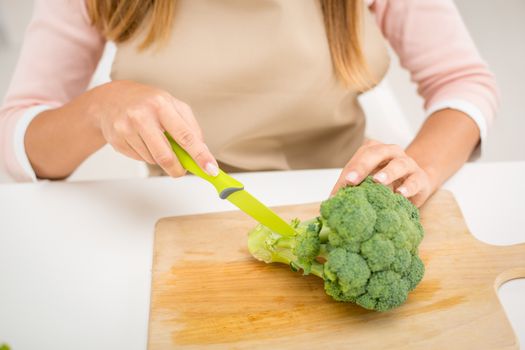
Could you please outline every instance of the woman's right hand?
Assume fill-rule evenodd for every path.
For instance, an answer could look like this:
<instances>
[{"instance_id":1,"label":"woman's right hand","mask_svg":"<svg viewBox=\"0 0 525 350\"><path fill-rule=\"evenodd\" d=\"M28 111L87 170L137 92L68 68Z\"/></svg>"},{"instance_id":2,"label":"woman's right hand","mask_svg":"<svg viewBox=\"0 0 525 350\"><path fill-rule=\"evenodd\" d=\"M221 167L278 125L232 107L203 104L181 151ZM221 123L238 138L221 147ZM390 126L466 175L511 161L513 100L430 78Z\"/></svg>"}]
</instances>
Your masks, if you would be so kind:
<instances>
[{"instance_id":1,"label":"woman's right hand","mask_svg":"<svg viewBox=\"0 0 525 350\"><path fill-rule=\"evenodd\" d=\"M90 113L94 118L96 127L100 129L106 141L117 151L133 159L146 161L151 164L157 164L168 174L173 177L183 176L186 172L180 164L164 134L166 130L181 147L185 149L189 154L205 172L214 177L218 174L218 165L215 159L204 142L201 130L190 107L164 91L150 86L128 81L115 81L100 86L91 90L92 100Z\"/></svg>"}]
</instances>

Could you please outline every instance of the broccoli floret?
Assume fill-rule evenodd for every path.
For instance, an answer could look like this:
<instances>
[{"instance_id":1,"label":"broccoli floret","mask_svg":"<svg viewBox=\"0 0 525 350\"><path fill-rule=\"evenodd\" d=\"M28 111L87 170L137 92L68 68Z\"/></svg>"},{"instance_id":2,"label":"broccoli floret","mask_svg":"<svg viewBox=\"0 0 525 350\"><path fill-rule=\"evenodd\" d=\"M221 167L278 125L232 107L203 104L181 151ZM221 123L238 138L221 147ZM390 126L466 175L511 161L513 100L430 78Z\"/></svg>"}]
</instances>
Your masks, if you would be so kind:
<instances>
[{"instance_id":1,"label":"broccoli floret","mask_svg":"<svg viewBox=\"0 0 525 350\"><path fill-rule=\"evenodd\" d=\"M297 219L291 222L297 234L291 237L284 237L261 225L256 226L249 234L248 245L249 250L254 257L267 263L276 262L288 264L295 270L303 270L303 274L313 274L323 279L326 293L338 301L353 302L365 308L380 311L387 311L404 303L410 291L416 287L424 276L424 266L418 255L418 247L423 237L424 232L419 220L419 211L412 203L399 194L395 194L385 186L376 183L369 177L359 185L340 189L336 195L321 203L320 216L303 222Z\"/></svg>"},{"instance_id":2,"label":"broccoli floret","mask_svg":"<svg viewBox=\"0 0 525 350\"><path fill-rule=\"evenodd\" d=\"M361 248L361 254L366 261L371 271L375 272L378 271L388 270L394 261L396 254L396 249L393 242L384 235L382 234L377 234L368 240L362 243Z\"/></svg>"},{"instance_id":3,"label":"broccoli floret","mask_svg":"<svg viewBox=\"0 0 525 350\"><path fill-rule=\"evenodd\" d=\"M399 274L389 270L384 271L380 271L372 275L367 284L367 292L358 297L356 303L365 308L380 311L387 311L404 303L407 298L409 289L407 281Z\"/></svg>"},{"instance_id":4,"label":"broccoli floret","mask_svg":"<svg viewBox=\"0 0 525 350\"><path fill-rule=\"evenodd\" d=\"M328 295L332 296L335 300L342 301L355 301L357 297L365 293L367 283L371 275L371 272L364 258L358 254L346 250L342 248L335 248L328 253L327 260L324 266L325 290Z\"/></svg>"},{"instance_id":5,"label":"broccoli floret","mask_svg":"<svg viewBox=\"0 0 525 350\"><path fill-rule=\"evenodd\" d=\"M335 246L341 246L348 242L358 243L366 240L371 237L374 231L374 224L376 221L376 213L374 209L367 199L367 193L366 189L358 187L346 187L339 191L337 195L326 201L321 204L320 211L322 216L333 231L333 235L330 236L330 243Z\"/></svg>"},{"instance_id":6,"label":"broccoli floret","mask_svg":"<svg viewBox=\"0 0 525 350\"><path fill-rule=\"evenodd\" d=\"M306 225L297 226L296 230L298 234L295 239L295 244L293 244L292 249L293 254L297 257L297 262L302 268L305 274L309 274L312 264L319 254L320 253L321 243L319 235L320 225L317 219L315 222L309 223Z\"/></svg>"}]
</instances>

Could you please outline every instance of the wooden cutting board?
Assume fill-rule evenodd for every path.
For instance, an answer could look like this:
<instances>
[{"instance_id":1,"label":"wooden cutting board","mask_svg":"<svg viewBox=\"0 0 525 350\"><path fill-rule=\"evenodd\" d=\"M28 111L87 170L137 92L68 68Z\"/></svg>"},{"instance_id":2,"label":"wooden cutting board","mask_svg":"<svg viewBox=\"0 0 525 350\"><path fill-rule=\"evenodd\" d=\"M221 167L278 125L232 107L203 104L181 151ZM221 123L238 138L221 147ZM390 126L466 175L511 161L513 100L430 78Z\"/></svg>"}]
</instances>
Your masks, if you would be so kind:
<instances>
[{"instance_id":1,"label":"wooden cutting board","mask_svg":"<svg viewBox=\"0 0 525 350\"><path fill-rule=\"evenodd\" d=\"M322 280L314 276L303 276L280 264L267 265L252 258L246 249L246 234L254 225L254 221L241 212L228 212L161 219L156 226L149 333L149 349L290 349L459 349L518 349L518 343L497 296L497 289L504 281L525 276L525 244L510 246L491 246L478 241L469 233L459 208L450 192L440 191L430 199L420 212L426 234L419 250L426 267L425 277L403 306L386 313L367 311L355 305L335 302L324 293ZM318 215L318 203L275 208L284 218L307 218Z\"/></svg>"}]
</instances>

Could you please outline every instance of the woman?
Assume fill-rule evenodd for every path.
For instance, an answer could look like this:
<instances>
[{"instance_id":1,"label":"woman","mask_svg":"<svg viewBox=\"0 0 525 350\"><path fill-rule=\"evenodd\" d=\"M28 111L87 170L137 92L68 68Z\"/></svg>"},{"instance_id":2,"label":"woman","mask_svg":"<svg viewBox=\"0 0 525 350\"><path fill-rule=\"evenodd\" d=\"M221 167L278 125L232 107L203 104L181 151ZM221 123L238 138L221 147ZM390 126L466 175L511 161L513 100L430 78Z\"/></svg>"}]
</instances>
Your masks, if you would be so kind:
<instances>
[{"instance_id":1,"label":"woman","mask_svg":"<svg viewBox=\"0 0 525 350\"><path fill-rule=\"evenodd\" d=\"M477 52L451 0L394 0L271 0L37 0L34 16L28 30L19 63L0 115L0 130L4 166L18 180L59 179L67 177L91 154L107 143L126 156L158 166L174 178L185 174L162 133L167 130L209 175L216 175L219 166L227 171L343 167L333 191L346 184L358 184L371 173L376 181L389 185L419 206L451 175L465 162L483 138L497 107L497 91L494 79ZM405 150L398 146L363 141L364 118L355 98L381 80L389 67L385 38L399 56L402 65L409 70L425 101L428 117L410 146ZM109 83L84 92L107 40L116 41L118 49Z\"/></svg>"}]
</instances>

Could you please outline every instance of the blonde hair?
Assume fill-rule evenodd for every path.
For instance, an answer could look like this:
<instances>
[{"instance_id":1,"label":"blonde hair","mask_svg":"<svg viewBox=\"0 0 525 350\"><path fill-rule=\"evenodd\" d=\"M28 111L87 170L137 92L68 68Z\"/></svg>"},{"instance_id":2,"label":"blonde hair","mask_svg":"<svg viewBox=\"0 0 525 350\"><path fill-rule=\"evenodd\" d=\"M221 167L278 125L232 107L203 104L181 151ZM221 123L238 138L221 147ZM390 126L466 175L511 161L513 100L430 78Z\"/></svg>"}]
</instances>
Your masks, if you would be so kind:
<instances>
[{"instance_id":1,"label":"blonde hair","mask_svg":"<svg viewBox=\"0 0 525 350\"><path fill-rule=\"evenodd\" d=\"M370 74L363 53L362 34L363 0L320 0L333 67L338 80L346 86L352 86L362 91L375 84ZM169 36L175 13L175 6L176 0L87 0L88 13L92 22L108 39L119 43L127 41L135 35L139 27L148 19L148 29L145 37L140 45L140 49L148 48L153 44L166 40Z\"/></svg>"}]
</instances>

